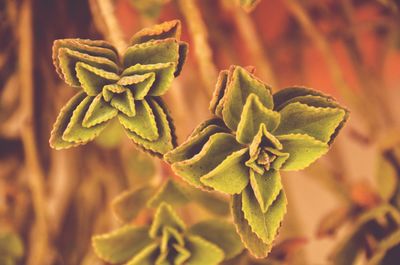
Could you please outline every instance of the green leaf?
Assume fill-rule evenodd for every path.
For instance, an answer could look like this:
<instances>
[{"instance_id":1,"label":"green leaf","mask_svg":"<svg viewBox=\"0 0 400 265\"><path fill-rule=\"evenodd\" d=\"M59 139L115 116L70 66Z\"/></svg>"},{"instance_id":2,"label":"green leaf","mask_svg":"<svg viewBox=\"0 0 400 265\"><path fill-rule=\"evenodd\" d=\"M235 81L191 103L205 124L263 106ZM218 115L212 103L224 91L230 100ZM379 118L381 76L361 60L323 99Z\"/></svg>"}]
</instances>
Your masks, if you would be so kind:
<instances>
[{"instance_id":1,"label":"green leaf","mask_svg":"<svg viewBox=\"0 0 400 265\"><path fill-rule=\"evenodd\" d=\"M95 96L101 93L103 86L114 83L120 78L117 74L103 70L82 62L78 62L76 65L76 75L84 91L90 96Z\"/></svg>"},{"instance_id":2,"label":"green leaf","mask_svg":"<svg viewBox=\"0 0 400 265\"><path fill-rule=\"evenodd\" d=\"M222 249L215 245L197 236L188 236L187 238L186 247L191 254L190 258L187 261L186 265L205 265L203 264L212 265L216 265L220 263L224 258L224 253Z\"/></svg>"},{"instance_id":3,"label":"green leaf","mask_svg":"<svg viewBox=\"0 0 400 265\"><path fill-rule=\"evenodd\" d=\"M136 255L130 260L125 264L127 265L154 265L156 260L159 253L158 247L158 243L152 243L145 248Z\"/></svg>"},{"instance_id":4,"label":"green leaf","mask_svg":"<svg viewBox=\"0 0 400 265\"><path fill-rule=\"evenodd\" d=\"M74 111L77 107L86 97L85 92L79 92L67 102L67 103L61 110L52 129L50 138L49 142L51 147L57 150L63 149L79 145L80 143L70 142L63 139L62 136L68 125L71 119L72 115Z\"/></svg>"},{"instance_id":5,"label":"green leaf","mask_svg":"<svg viewBox=\"0 0 400 265\"><path fill-rule=\"evenodd\" d=\"M135 103L132 92L128 89L126 89L121 93L115 93L112 97L112 98L110 102L111 106L112 106L121 112L129 117L133 117L136 113L135 108Z\"/></svg>"},{"instance_id":6,"label":"green leaf","mask_svg":"<svg viewBox=\"0 0 400 265\"><path fill-rule=\"evenodd\" d=\"M276 237L282 221L286 213L286 207L287 203L285 194L282 189L279 194L275 200L265 213L263 213L259 204L253 192L249 187L242 193L242 209L244 216L252 230L264 243L270 245Z\"/></svg>"},{"instance_id":7,"label":"green leaf","mask_svg":"<svg viewBox=\"0 0 400 265\"><path fill-rule=\"evenodd\" d=\"M147 96L150 89L154 83L156 77L155 73L145 73L147 74L143 74L137 75L137 74L126 76L121 77L116 84L126 87L133 92L133 97L137 100L142 100Z\"/></svg>"},{"instance_id":8,"label":"green leaf","mask_svg":"<svg viewBox=\"0 0 400 265\"><path fill-rule=\"evenodd\" d=\"M216 219L211 220L203 221L192 226L188 231L188 232L192 234L197 235L214 244L224 251L225 255L225 259L230 259L234 257L242 252L244 248L242 244L239 236L237 235L235 227L230 223L222 220Z\"/></svg>"},{"instance_id":9,"label":"green leaf","mask_svg":"<svg viewBox=\"0 0 400 265\"><path fill-rule=\"evenodd\" d=\"M269 236L269 233L267 229L266 218L266 214L264 214L251 188L247 187L242 194L242 209L244 216L252 230L264 243L269 244L271 243Z\"/></svg>"},{"instance_id":10,"label":"green leaf","mask_svg":"<svg viewBox=\"0 0 400 265\"><path fill-rule=\"evenodd\" d=\"M199 153L195 155L190 159L175 163L172 166L172 168L176 174L180 176L189 183L193 185L202 187L204 185L200 182L200 178L205 175L211 171L215 168L223 161L233 152L242 149L242 147L236 141L234 136L230 134L226 133L216 133L210 137Z\"/></svg>"},{"instance_id":11,"label":"green leaf","mask_svg":"<svg viewBox=\"0 0 400 265\"><path fill-rule=\"evenodd\" d=\"M154 141L158 139L160 135L159 134L155 116L150 106L146 100L136 101L136 115L132 117L127 116L122 113L117 116L121 124L128 130L149 141Z\"/></svg>"},{"instance_id":12,"label":"green leaf","mask_svg":"<svg viewBox=\"0 0 400 265\"><path fill-rule=\"evenodd\" d=\"M21 258L24 254L24 246L22 241L18 234L17 234L13 232L2 232L0 235L0 257L4 257L7 256L13 259L17 258Z\"/></svg>"},{"instance_id":13,"label":"green leaf","mask_svg":"<svg viewBox=\"0 0 400 265\"><path fill-rule=\"evenodd\" d=\"M87 96L85 99L83 99L73 112L69 122L65 130L62 135L62 139L69 142L81 143L85 143L92 140L101 133L102 130L106 127L107 123L104 122L100 124L95 125L89 128L83 127L83 120L90 106L93 101L94 97Z\"/></svg>"},{"instance_id":14,"label":"green leaf","mask_svg":"<svg viewBox=\"0 0 400 265\"><path fill-rule=\"evenodd\" d=\"M135 142L138 146L144 149L149 153L161 157L167 152L173 149L175 142L175 137L174 130L171 119L168 114L165 107L160 99L152 98L148 98L147 102L152 110L154 115L158 130L159 136L157 139L152 141L145 139L136 133L129 130L125 130L129 138Z\"/></svg>"},{"instance_id":15,"label":"green leaf","mask_svg":"<svg viewBox=\"0 0 400 265\"><path fill-rule=\"evenodd\" d=\"M216 125L210 125L196 134L192 137L189 137L186 141L176 148L164 155L164 159L170 164L186 160L191 158L200 152L202 148L206 143L212 135L222 132L227 132L227 130Z\"/></svg>"},{"instance_id":16,"label":"green leaf","mask_svg":"<svg viewBox=\"0 0 400 265\"><path fill-rule=\"evenodd\" d=\"M189 202L190 201L188 195L180 186L176 181L170 179L165 182L157 192L152 196L148 202L148 206L151 207L157 207L163 202L172 205L180 206Z\"/></svg>"},{"instance_id":17,"label":"green leaf","mask_svg":"<svg viewBox=\"0 0 400 265\"><path fill-rule=\"evenodd\" d=\"M210 172L199 179L205 185L211 187L215 190L230 194L236 194L241 192L247 185L249 181L249 169L245 166L245 162L248 158L248 149L244 148L231 154L216 167ZM210 158L213 159L212 155Z\"/></svg>"},{"instance_id":18,"label":"green leaf","mask_svg":"<svg viewBox=\"0 0 400 265\"><path fill-rule=\"evenodd\" d=\"M239 124L237 130L236 139L241 143L246 144L250 144L255 136L258 132L262 123L265 125L268 132L274 131L278 126L280 122L280 114L265 107L263 105L259 98L254 94L250 94L247 99L242 112Z\"/></svg>"},{"instance_id":19,"label":"green leaf","mask_svg":"<svg viewBox=\"0 0 400 265\"><path fill-rule=\"evenodd\" d=\"M110 102L115 94L120 94L122 93L127 89L121 85L115 84L110 84L104 86L102 91L103 97L104 98L106 102Z\"/></svg>"},{"instance_id":20,"label":"green leaf","mask_svg":"<svg viewBox=\"0 0 400 265\"><path fill-rule=\"evenodd\" d=\"M173 20L142 29L135 34L130 41L131 44L136 44L143 43L147 42L151 40L160 40L169 38L173 38L180 39L181 31L181 24L179 20Z\"/></svg>"},{"instance_id":21,"label":"green leaf","mask_svg":"<svg viewBox=\"0 0 400 265\"><path fill-rule=\"evenodd\" d=\"M172 38L161 40L153 40L143 43L138 44L128 47L123 58L123 64L125 68L139 64L144 65L149 64L168 63L172 62L177 64L179 57L179 45L177 40Z\"/></svg>"},{"instance_id":22,"label":"green leaf","mask_svg":"<svg viewBox=\"0 0 400 265\"><path fill-rule=\"evenodd\" d=\"M115 62L103 57L94 56L90 55L67 48L60 48L58 51L59 64L58 66L60 70L62 79L70 86L79 86L81 85L76 75L76 65L78 62L82 62L97 68L105 70L110 72L117 73L118 71L118 67Z\"/></svg>"},{"instance_id":23,"label":"green leaf","mask_svg":"<svg viewBox=\"0 0 400 265\"><path fill-rule=\"evenodd\" d=\"M368 264L369 265L382 265L380 264L388 265L393 265L397 264L400 258L400 230L398 230L390 235L379 242L377 249L375 253L372 257Z\"/></svg>"},{"instance_id":24,"label":"green leaf","mask_svg":"<svg viewBox=\"0 0 400 265\"><path fill-rule=\"evenodd\" d=\"M282 188L281 178L279 172L280 171L271 170L264 173L264 175L260 175L255 172L251 170L250 173L250 181L251 187L263 213L265 213L278 196Z\"/></svg>"},{"instance_id":25,"label":"green leaf","mask_svg":"<svg viewBox=\"0 0 400 265\"><path fill-rule=\"evenodd\" d=\"M111 263L122 263L127 261L131 258L139 253L150 244L151 244L152 240L148 235L148 228L142 227L125 226L107 234L94 236L92 239L92 243L95 251L98 256L104 260Z\"/></svg>"},{"instance_id":26,"label":"green leaf","mask_svg":"<svg viewBox=\"0 0 400 265\"><path fill-rule=\"evenodd\" d=\"M252 230L244 216L242 209L242 194L232 195L232 213L237 230L245 247L249 250L252 255L258 258L263 258L267 256L270 251L272 246L263 242Z\"/></svg>"},{"instance_id":27,"label":"green leaf","mask_svg":"<svg viewBox=\"0 0 400 265\"><path fill-rule=\"evenodd\" d=\"M139 64L134 65L126 68L122 74L123 76L138 75L142 75L146 74L151 73L155 74L155 80L152 85L148 92L148 95L155 96L160 96L164 94L171 86L171 84L174 78L174 72L176 68L176 63L172 62L167 62L165 63L158 63L145 65Z\"/></svg>"},{"instance_id":28,"label":"green leaf","mask_svg":"<svg viewBox=\"0 0 400 265\"><path fill-rule=\"evenodd\" d=\"M289 153L289 157L283 165L281 169L286 171L291 170L299 170L304 168L308 166L321 156L327 152L329 148L327 144L317 140L310 136L302 134L290 134L288 135L282 135L277 137L283 146L282 152Z\"/></svg>"},{"instance_id":29,"label":"green leaf","mask_svg":"<svg viewBox=\"0 0 400 265\"><path fill-rule=\"evenodd\" d=\"M166 227L170 227L175 229L180 232L181 232L185 229L185 225L184 223L178 216L171 206L165 203L161 203L157 210L155 214L154 219L149 232L150 236L154 238L158 236L161 236L163 228Z\"/></svg>"},{"instance_id":30,"label":"green leaf","mask_svg":"<svg viewBox=\"0 0 400 265\"><path fill-rule=\"evenodd\" d=\"M71 67L66 69L61 70L60 53L61 48L67 49L96 57L100 57L105 58L112 62L116 63L118 60L118 56L115 48L107 42L98 40L76 39L62 39L58 40L55 40L53 44L53 62L57 72L64 81L64 72L65 74L74 78L75 69L75 65L71 65ZM74 79L76 86L79 86L78 80Z\"/></svg>"},{"instance_id":31,"label":"green leaf","mask_svg":"<svg viewBox=\"0 0 400 265\"><path fill-rule=\"evenodd\" d=\"M118 110L112 107L105 101L104 100L102 94L98 94L93 100L88 109L83 119L82 123L83 127L89 128L107 121L113 118L118 114Z\"/></svg>"},{"instance_id":32,"label":"green leaf","mask_svg":"<svg viewBox=\"0 0 400 265\"><path fill-rule=\"evenodd\" d=\"M323 142L329 142L336 129L344 119L346 114L344 110L339 108L319 108L296 102L288 105L280 111L281 117L281 123L274 133L275 135L296 133L307 134Z\"/></svg>"},{"instance_id":33,"label":"green leaf","mask_svg":"<svg viewBox=\"0 0 400 265\"><path fill-rule=\"evenodd\" d=\"M262 104L269 109L273 109L273 104L271 92L269 87L260 81L246 70L243 68L237 66L233 66L230 71L230 75L228 79L228 82L223 100L223 106L222 115L224 120L226 124L231 130L236 131L237 127L239 123L242 112L244 106L248 96L253 93L258 96Z\"/></svg>"},{"instance_id":34,"label":"green leaf","mask_svg":"<svg viewBox=\"0 0 400 265\"><path fill-rule=\"evenodd\" d=\"M147 202L154 192L154 188L147 186L137 188L135 189L126 191L117 196L112 202L112 209L115 214L121 221L126 222L130 222L135 219L141 210L145 207Z\"/></svg>"}]
</instances>

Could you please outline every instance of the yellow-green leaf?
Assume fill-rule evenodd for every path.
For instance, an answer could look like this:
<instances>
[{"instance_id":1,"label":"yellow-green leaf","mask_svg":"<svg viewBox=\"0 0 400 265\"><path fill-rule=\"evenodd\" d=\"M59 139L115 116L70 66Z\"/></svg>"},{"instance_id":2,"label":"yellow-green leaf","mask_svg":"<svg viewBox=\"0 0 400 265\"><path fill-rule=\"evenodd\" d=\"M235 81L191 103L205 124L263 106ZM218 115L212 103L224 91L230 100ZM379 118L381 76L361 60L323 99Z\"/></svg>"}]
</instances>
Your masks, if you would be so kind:
<instances>
[{"instance_id":1,"label":"yellow-green leaf","mask_svg":"<svg viewBox=\"0 0 400 265\"><path fill-rule=\"evenodd\" d=\"M121 124L128 130L149 141L156 141L159 137L158 126L161 126L156 123L156 119L152 109L145 99L140 101L136 101L136 113L134 117L130 117L122 113L118 114L118 118Z\"/></svg>"},{"instance_id":2,"label":"yellow-green leaf","mask_svg":"<svg viewBox=\"0 0 400 265\"><path fill-rule=\"evenodd\" d=\"M117 196L112 202L112 209L115 214L118 218L124 222L130 222L135 219L141 210L145 207L147 202L154 192L154 188L147 186L142 187L126 191Z\"/></svg>"},{"instance_id":3,"label":"yellow-green leaf","mask_svg":"<svg viewBox=\"0 0 400 265\"><path fill-rule=\"evenodd\" d=\"M278 135L299 133L302 134L307 134L320 141L328 143L335 132L336 129L344 119L346 114L344 110L339 108L324 108L308 106L308 105L297 102L285 106L279 113L281 114L281 121L274 134Z\"/></svg>"},{"instance_id":4,"label":"yellow-green leaf","mask_svg":"<svg viewBox=\"0 0 400 265\"><path fill-rule=\"evenodd\" d=\"M286 171L291 170L299 170L304 168L308 166L316 160L327 152L329 148L327 144L317 140L309 135L301 134L290 134L286 135L282 135L277 137L281 143L283 147L282 152L289 153L289 157L283 165L281 169Z\"/></svg>"},{"instance_id":5,"label":"yellow-green leaf","mask_svg":"<svg viewBox=\"0 0 400 265\"><path fill-rule=\"evenodd\" d=\"M230 194L236 194L241 192L247 185L249 181L249 170L245 163L248 158L248 150L249 149L245 148L234 152L225 158L220 164L207 174L200 178L201 183L218 191ZM209 157L212 159L214 157Z\"/></svg>"},{"instance_id":6,"label":"yellow-green leaf","mask_svg":"<svg viewBox=\"0 0 400 265\"><path fill-rule=\"evenodd\" d=\"M188 232L192 234L197 235L212 243L216 245L224 251L225 255L225 259L230 259L241 253L244 248L234 226L229 222L217 219L213 219L211 220L203 221L192 226L188 231Z\"/></svg>"},{"instance_id":7,"label":"yellow-green leaf","mask_svg":"<svg viewBox=\"0 0 400 265\"><path fill-rule=\"evenodd\" d=\"M236 138L240 143L246 144L250 144L255 136L258 132L260 128L261 124L264 124L268 132L273 132L278 126L280 122L280 114L264 106L258 97L254 94L250 94L247 99L242 112L239 124L237 129Z\"/></svg>"},{"instance_id":8,"label":"yellow-green leaf","mask_svg":"<svg viewBox=\"0 0 400 265\"><path fill-rule=\"evenodd\" d=\"M233 152L242 149L242 147L236 141L234 136L230 134L226 133L216 133L210 137L199 153L195 155L190 159L175 163L172 166L173 171L180 176L189 183L196 186L202 186L204 185L200 182L200 178L210 172L215 168L223 161Z\"/></svg>"},{"instance_id":9,"label":"yellow-green leaf","mask_svg":"<svg viewBox=\"0 0 400 265\"><path fill-rule=\"evenodd\" d=\"M111 263L122 263L127 261L139 253L145 248L150 245L152 241L148 234L148 228L144 227L125 226L107 234L99 235L92 237L92 243L95 251L98 256L104 260Z\"/></svg>"},{"instance_id":10,"label":"yellow-green leaf","mask_svg":"<svg viewBox=\"0 0 400 265\"><path fill-rule=\"evenodd\" d=\"M162 231L164 227L170 227L175 229L180 232L181 232L185 229L185 225L184 223L177 214L172 208L171 206L165 203L161 203L156 212L154 218L153 222L151 226L149 234L153 238L157 237L162 235Z\"/></svg>"},{"instance_id":11,"label":"yellow-green leaf","mask_svg":"<svg viewBox=\"0 0 400 265\"><path fill-rule=\"evenodd\" d=\"M200 237L196 236L187 236L186 248L190 251L191 255L187 261L186 265L216 265L220 263L224 258L224 251L214 244Z\"/></svg>"}]
</instances>

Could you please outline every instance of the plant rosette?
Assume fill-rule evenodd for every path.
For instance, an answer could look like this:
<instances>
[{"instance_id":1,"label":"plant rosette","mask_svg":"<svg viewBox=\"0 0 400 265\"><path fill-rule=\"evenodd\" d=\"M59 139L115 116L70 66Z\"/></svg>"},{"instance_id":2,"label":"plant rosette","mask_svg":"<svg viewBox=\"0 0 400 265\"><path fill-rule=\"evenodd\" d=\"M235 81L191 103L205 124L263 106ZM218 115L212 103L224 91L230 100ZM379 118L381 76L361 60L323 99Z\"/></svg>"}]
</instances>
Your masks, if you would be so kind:
<instances>
[{"instance_id":1,"label":"plant rosette","mask_svg":"<svg viewBox=\"0 0 400 265\"><path fill-rule=\"evenodd\" d=\"M225 260L232 258L242 252L243 246L232 224L225 221L217 220L213 220L203 221L193 225L187 230L184 223L179 217L169 204L161 203L157 209L151 227L145 226L126 225L108 234L94 236L92 240L93 246L97 255L106 261L115 264L140 265L179 265L183 264L188 265L216 265Z\"/></svg>"},{"instance_id":2,"label":"plant rosette","mask_svg":"<svg viewBox=\"0 0 400 265\"><path fill-rule=\"evenodd\" d=\"M166 93L175 77L179 75L185 60L187 52L187 43L180 41L181 25L179 21L174 20L141 30L133 36L128 47L120 60L116 49L106 41L79 39L63 39L55 41L53 47L53 61L57 72L62 79L70 86L78 88L79 92L63 107L54 125L50 139L50 146L56 149L62 149L84 144L92 140L102 132L113 118L117 117L124 128L129 138L140 147L150 153L160 157L175 146L175 136L171 118L160 96Z\"/></svg>"},{"instance_id":3,"label":"plant rosette","mask_svg":"<svg viewBox=\"0 0 400 265\"><path fill-rule=\"evenodd\" d=\"M337 103L334 99L319 92L307 88L299 87L286 88L272 95L271 88L258 79L247 69L233 65L229 70L225 70L220 73L214 94L210 104L210 110L215 117L199 125L184 143L166 154L164 158L171 164L175 173L194 186L204 189L212 189L231 195L232 211L237 230L246 246L255 257L266 257L270 250L286 212L287 200L281 182L280 171L302 170L328 151L330 146L348 118L348 111Z\"/></svg>"}]
</instances>

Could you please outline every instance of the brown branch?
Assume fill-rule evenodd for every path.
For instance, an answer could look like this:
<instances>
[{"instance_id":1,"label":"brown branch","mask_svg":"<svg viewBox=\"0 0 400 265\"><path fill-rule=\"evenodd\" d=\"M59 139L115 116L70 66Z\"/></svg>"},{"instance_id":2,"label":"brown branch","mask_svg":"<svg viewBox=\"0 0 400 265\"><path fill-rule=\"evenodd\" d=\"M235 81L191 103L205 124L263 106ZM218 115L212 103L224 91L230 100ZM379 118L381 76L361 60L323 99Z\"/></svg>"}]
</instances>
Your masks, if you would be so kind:
<instances>
[{"instance_id":1,"label":"brown branch","mask_svg":"<svg viewBox=\"0 0 400 265\"><path fill-rule=\"evenodd\" d=\"M49 238L47 228L47 223L45 207L46 200L45 195L44 173L39 160L39 153L36 140L34 121L35 116L34 103L33 64L32 8L32 4L31 0L23 0L21 7L21 11L18 31L20 40L19 51L19 66L18 70L20 78L22 107L22 111L24 116L24 122L21 131L21 135L23 143L25 156L26 170L26 174L28 178L28 183L32 193L34 210L35 216L35 220L30 237L30 252L27 260L27 264L32 265L39 265L46 264L50 256L49 245Z\"/></svg>"},{"instance_id":2,"label":"brown branch","mask_svg":"<svg viewBox=\"0 0 400 265\"><path fill-rule=\"evenodd\" d=\"M211 98L212 92L214 87L214 83L217 78L217 71L216 67L213 62L212 57L212 51L208 43L208 35L207 31L206 26L201 16L201 14L196 2L196 0L178 0L179 6L184 16L190 32L194 46L194 53L196 57L197 63L199 65L200 75L203 82L206 88L206 93L209 98Z\"/></svg>"},{"instance_id":3,"label":"brown branch","mask_svg":"<svg viewBox=\"0 0 400 265\"><path fill-rule=\"evenodd\" d=\"M124 52L127 46L127 44L125 40L124 35L115 16L114 10L114 6L111 0L90 0L90 4L92 15L93 13L94 20L98 27L109 41L114 45L120 54ZM98 13L101 15L101 19L99 18Z\"/></svg>"}]
</instances>

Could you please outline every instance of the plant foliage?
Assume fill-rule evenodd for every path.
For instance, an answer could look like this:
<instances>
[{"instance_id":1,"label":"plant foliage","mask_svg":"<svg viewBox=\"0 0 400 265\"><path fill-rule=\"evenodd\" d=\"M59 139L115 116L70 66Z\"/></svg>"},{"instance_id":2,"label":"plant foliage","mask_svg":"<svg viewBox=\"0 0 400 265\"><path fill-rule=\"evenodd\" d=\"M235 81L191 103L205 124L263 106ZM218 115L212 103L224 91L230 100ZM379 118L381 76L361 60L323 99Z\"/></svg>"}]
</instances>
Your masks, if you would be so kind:
<instances>
[{"instance_id":1,"label":"plant foliage","mask_svg":"<svg viewBox=\"0 0 400 265\"><path fill-rule=\"evenodd\" d=\"M175 146L175 136L171 118L160 97L168 90L174 78L179 75L186 57L187 44L180 41L181 26L178 20L163 23L140 31L133 36L129 46L120 59L115 47L104 41L77 39L63 39L55 41L53 47L53 61L58 74L67 84L78 89L77 93L62 109L55 123L51 134L50 145L56 149L67 148L87 143L99 135L106 127L112 119L116 118L124 128L129 138L143 149L155 155L161 156Z\"/></svg>"},{"instance_id":2,"label":"plant foliage","mask_svg":"<svg viewBox=\"0 0 400 265\"><path fill-rule=\"evenodd\" d=\"M349 113L332 98L316 91L301 87L286 88L273 95L269 87L244 68L234 66L220 73L213 99L210 105L210 111L216 116L197 127L186 142L164 156L171 165L174 171L190 184L203 189L211 189L232 195L232 211L238 231L247 248L257 257L264 257L268 254L286 212L287 199L281 181L280 171L289 171L303 169L327 152L332 143L347 119Z\"/></svg>"}]
</instances>

